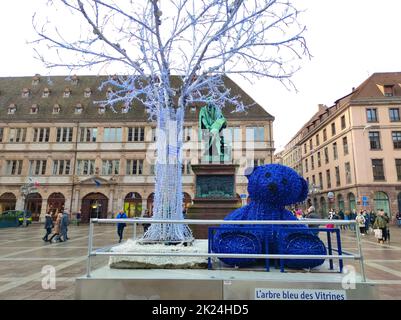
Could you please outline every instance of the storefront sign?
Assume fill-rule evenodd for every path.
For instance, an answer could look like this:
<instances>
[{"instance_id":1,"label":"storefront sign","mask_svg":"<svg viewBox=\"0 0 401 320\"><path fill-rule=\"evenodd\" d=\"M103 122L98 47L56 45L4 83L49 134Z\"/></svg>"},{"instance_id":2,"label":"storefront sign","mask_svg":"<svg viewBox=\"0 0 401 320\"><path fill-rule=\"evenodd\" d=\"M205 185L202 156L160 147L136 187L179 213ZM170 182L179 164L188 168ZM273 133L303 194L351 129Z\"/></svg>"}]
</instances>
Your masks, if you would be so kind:
<instances>
[{"instance_id":1,"label":"storefront sign","mask_svg":"<svg viewBox=\"0 0 401 320\"><path fill-rule=\"evenodd\" d=\"M290 289L286 288L282 289L270 288L255 288L255 300L346 300L346 291L344 290L313 289Z\"/></svg>"}]
</instances>

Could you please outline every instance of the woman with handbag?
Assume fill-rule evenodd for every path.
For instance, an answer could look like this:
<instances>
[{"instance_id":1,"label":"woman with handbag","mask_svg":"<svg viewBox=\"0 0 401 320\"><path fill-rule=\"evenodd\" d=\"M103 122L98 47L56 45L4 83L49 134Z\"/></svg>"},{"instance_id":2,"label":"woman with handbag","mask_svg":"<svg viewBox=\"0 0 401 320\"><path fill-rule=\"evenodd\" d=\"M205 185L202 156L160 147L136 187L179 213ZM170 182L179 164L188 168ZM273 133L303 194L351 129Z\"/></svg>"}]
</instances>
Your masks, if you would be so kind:
<instances>
[{"instance_id":1,"label":"woman with handbag","mask_svg":"<svg viewBox=\"0 0 401 320\"><path fill-rule=\"evenodd\" d=\"M385 214L383 210L379 210L375 221L373 227L375 230L380 229L381 231L381 236L379 239L379 235L378 235L377 234L378 241L378 243L384 243L384 241L387 241L387 227L389 220L387 216ZM375 237L377 233L378 234L379 234L379 232L375 231Z\"/></svg>"}]
</instances>

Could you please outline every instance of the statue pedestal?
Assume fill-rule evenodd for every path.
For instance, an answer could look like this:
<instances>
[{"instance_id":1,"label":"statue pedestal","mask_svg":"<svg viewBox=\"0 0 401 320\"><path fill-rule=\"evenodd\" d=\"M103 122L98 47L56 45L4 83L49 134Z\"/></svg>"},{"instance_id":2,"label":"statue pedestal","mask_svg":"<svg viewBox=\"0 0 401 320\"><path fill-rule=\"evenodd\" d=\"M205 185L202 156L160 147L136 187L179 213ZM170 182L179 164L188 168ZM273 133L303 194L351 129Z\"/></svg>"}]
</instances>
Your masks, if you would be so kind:
<instances>
[{"instance_id":1,"label":"statue pedestal","mask_svg":"<svg viewBox=\"0 0 401 320\"><path fill-rule=\"evenodd\" d=\"M191 166L195 176L196 191L193 203L188 209L187 216L188 219L223 219L229 213L241 206L240 201L236 196L235 189L236 181L235 175L238 165L230 164L200 164ZM200 239L208 239L208 229L209 225L189 225L195 238Z\"/></svg>"}]
</instances>

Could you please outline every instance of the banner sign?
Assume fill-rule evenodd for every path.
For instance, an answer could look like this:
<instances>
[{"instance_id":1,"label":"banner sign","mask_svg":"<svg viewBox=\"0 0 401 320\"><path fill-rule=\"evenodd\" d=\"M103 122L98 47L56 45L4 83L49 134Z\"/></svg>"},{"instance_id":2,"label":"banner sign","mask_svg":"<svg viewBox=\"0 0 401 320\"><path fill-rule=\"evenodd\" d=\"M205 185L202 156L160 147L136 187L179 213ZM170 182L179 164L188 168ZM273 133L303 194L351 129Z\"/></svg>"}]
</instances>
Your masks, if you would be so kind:
<instances>
[{"instance_id":1,"label":"banner sign","mask_svg":"<svg viewBox=\"0 0 401 320\"><path fill-rule=\"evenodd\" d=\"M313 289L293 289L285 288L281 289L271 288L255 288L255 300L346 300L346 291L344 290Z\"/></svg>"}]
</instances>

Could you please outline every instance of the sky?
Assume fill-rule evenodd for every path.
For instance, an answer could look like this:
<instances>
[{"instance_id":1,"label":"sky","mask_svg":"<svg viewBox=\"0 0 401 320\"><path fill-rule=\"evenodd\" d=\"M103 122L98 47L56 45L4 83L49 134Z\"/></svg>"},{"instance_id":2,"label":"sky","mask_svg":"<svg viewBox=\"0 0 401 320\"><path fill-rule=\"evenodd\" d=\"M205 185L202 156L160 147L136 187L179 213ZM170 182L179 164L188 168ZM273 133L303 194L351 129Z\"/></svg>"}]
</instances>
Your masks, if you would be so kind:
<instances>
[{"instance_id":1,"label":"sky","mask_svg":"<svg viewBox=\"0 0 401 320\"><path fill-rule=\"evenodd\" d=\"M298 9L304 10L299 19L307 28L305 36L308 47L313 57L302 62L302 68L292 79L297 89L289 91L279 83L271 79L257 80L252 84L239 79L235 79L247 93L275 118L273 135L275 143L276 151L280 151L304 124L317 110L318 104L333 105L334 101L350 93L353 87L356 87L375 72L390 72L401 71L401 43L398 32L401 28L401 0L338 0L334 1L324 0L291 0ZM44 75L57 75L63 72L55 73L44 68L41 62L35 59L32 45L26 44L35 38L31 22L33 13L43 6L46 0L14 0L3 3L0 12L0 77L11 76L32 76L37 73Z\"/></svg>"}]
</instances>

